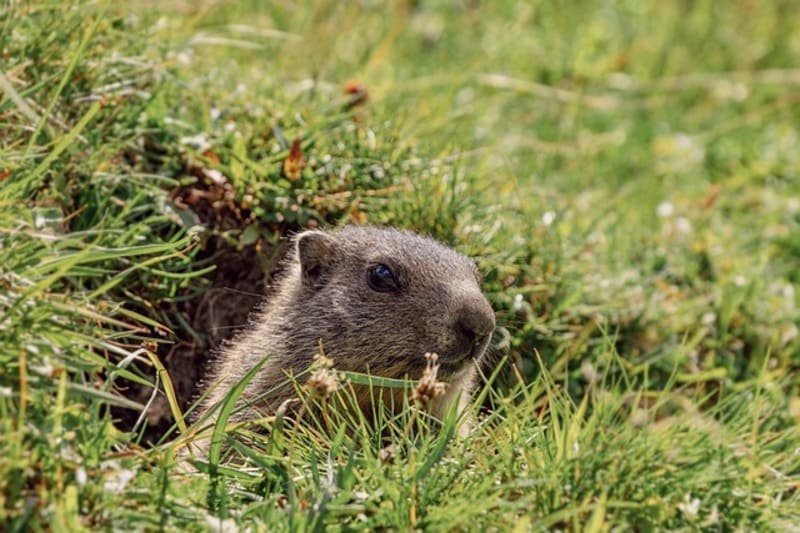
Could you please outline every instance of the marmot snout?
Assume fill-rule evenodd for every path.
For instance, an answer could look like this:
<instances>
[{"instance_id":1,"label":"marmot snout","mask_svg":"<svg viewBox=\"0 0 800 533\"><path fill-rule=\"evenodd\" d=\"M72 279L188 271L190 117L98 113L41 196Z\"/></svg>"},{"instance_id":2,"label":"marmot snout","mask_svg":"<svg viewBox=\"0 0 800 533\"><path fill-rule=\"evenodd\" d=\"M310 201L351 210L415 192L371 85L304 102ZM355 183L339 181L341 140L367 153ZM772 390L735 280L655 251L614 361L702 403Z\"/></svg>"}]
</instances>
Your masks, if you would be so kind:
<instances>
[{"instance_id":1,"label":"marmot snout","mask_svg":"<svg viewBox=\"0 0 800 533\"><path fill-rule=\"evenodd\" d=\"M252 319L250 328L227 345L219 355L212 372L213 387L204 406L209 410L255 365L268 356L266 364L244 391L241 402L248 403L285 382L289 374L297 374L309 367L321 346L337 370L365 372L384 377L418 379L426 366L425 352L431 352L439 355L439 378L450 384L439 412L459 399L465 403L475 377L477 363L483 356L495 326L493 310L481 292L479 274L473 261L434 240L407 232L386 228L350 226L331 232L313 230L298 234L284 274L262 312ZM275 409L294 392L289 387L257 401L236 418L246 418L255 411L262 414Z\"/></svg>"}]
</instances>

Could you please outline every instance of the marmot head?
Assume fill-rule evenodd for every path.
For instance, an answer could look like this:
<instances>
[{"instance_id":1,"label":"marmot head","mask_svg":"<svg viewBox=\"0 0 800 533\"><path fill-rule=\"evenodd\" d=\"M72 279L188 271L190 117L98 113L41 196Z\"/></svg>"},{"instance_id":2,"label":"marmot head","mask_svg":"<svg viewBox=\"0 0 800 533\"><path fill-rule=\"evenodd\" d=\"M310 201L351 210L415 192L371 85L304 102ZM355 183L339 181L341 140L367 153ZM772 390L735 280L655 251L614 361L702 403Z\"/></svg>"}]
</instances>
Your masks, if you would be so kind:
<instances>
[{"instance_id":1,"label":"marmot head","mask_svg":"<svg viewBox=\"0 0 800 533\"><path fill-rule=\"evenodd\" d=\"M426 365L425 352L433 352L439 354L440 376L447 378L472 365L482 357L495 327L494 312L480 290L479 273L473 261L433 240L407 232L385 228L351 226L329 233L314 230L301 233L295 237L294 267L289 275L295 277L295 298L301 302L293 321L306 341L322 342L323 349L340 370L365 371L384 376L418 378Z\"/></svg>"}]
</instances>

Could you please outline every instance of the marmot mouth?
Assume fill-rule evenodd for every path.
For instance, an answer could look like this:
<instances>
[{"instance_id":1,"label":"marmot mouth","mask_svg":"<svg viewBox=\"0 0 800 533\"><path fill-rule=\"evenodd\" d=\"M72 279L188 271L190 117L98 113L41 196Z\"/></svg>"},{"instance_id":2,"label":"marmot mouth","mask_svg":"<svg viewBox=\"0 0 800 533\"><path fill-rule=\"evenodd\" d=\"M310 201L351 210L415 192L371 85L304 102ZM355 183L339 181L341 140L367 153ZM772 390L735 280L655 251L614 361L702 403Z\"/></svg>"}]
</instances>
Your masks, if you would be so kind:
<instances>
[{"instance_id":1,"label":"marmot mouth","mask_svg":"<svg viewBox=\"0 0 800 533\"><path fill-rule=\"evenodd\" d=\"M439 361L438 376L441 377L449 377L458 373L471 364L474 361L470 359L463 359L456 361Z\"/></svg>"},{"instance_id":2,"label":"marmot mouth","mask_svg":"<svg viewBox=\"0 0 800 533\"><path fill-rule=\"evenodd\" d=\"M440 357L439 362L439 376L449 377L461 371L470 365L478 363L486 348L486 342L481 344L472 346L470 350L465 353L456 356L444 357Z\"/></svg>"}]
</instances>

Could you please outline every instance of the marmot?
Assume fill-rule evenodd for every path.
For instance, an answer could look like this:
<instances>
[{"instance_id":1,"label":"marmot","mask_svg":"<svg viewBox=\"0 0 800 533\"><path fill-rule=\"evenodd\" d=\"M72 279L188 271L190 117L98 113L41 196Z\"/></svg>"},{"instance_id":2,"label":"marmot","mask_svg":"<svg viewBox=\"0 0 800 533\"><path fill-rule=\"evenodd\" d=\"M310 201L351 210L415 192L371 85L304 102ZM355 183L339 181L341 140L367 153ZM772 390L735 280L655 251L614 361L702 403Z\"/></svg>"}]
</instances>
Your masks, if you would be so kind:
<instances>
[{"instance_id":1,"label":"marmot","mask_svg":"<svg viewBox=\"0 0 800 533\"><path fill-rule=\"evenodd\" d=\"M364 372L383 377L419 379L426 367L426 352L438 354L438 378L449 385L433 414L439 416L460 397L463 409L476 376L476 364L483 356L495 326L494 312L480 289L480 278L475 262L432 239L408 232L389 228L348 226L331 232L309 230L297 234L284 271L263 309L252 317L250 327L222 349L211 369L210 390L200 412L211 410L247 372L266 357L267 361L246 387L238 403L242 408L231 419L245 420L273 412L296 391L289 385L264 397L264 393L287 381L287 376L307 369L322 346L325 355L333 360L336 370ZM368 414L370 407L359 395L360 407Z\"/></svg>"}]
</instances>

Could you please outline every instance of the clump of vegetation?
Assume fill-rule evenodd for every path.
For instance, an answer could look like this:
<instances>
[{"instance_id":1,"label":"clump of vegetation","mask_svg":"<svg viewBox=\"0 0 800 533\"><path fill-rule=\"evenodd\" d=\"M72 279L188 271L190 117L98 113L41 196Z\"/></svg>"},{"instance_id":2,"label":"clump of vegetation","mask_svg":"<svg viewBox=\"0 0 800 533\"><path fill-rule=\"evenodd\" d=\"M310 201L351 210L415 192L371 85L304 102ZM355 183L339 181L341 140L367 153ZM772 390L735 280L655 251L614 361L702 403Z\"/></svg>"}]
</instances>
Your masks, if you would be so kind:
<instances>
[{"instance_id":1,"label":"clump of vegetation","mask_svg":"<svg viewBox=\"0 0 800 533\"><path fill-rule=\"evenodd\" d=\"M583 3L555 6L508 2L478 8L465 4L263 6L245 3L171 7L157 16L140 5L123 9L89 1L65 5L31 2L0 7L0 450L0 525L7 530L48 527L191 528L221 527L496 528L722 527L781 528L798 521L798 401L800 229L797 72L789 67L800 52L792 3ZM379 417L374 428L332 400L321 421L309 417L296 427L274 419L265 434L241 428L232 445L240 455L236 468L215 463L202 474L181 468L175 454L191 432L186 417L208 353L242 326L280 265L286 234L303 227L349 222L391 224L429 233L477 257L501 327L487 385L475 400L483 415L473 436L457 439L454 416L437 425L421 416L412 401L399 418Z\"/></svg>"}]
</instances>

